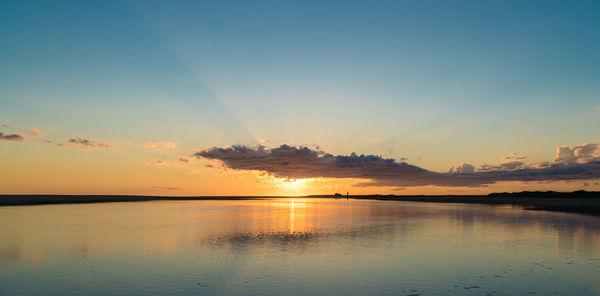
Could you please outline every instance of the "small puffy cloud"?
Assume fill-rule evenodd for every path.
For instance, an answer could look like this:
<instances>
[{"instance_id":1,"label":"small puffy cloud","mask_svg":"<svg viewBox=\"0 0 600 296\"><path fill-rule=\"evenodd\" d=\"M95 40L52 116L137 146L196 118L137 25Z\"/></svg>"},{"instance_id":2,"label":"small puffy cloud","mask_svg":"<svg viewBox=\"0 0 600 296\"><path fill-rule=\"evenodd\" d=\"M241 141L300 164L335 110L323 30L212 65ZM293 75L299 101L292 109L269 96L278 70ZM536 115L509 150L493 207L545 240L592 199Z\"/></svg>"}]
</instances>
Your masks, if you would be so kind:
<instances>
[{"instance_id":1,"label":"small puffy cloud","mask_svg":"<svg viewBox=\"0 0 600 296\"><path fill-rule=\"evenodd\" d=\"M5 134L1 132L0 133L0 140L10 141L14 141L18 142L26 140L26 137L23 136L19 134Z\"/></svg>"},{"instance_id":2,"label":"small puffy cloud","mask_svg":"<svg viewBox=\"0 0 600 296\"><path fill-rule=\"evenodd\" d=\"M554 161L558 163L566 163L571 162L574 160L574 156L573 151L568 147L565 146L561 147L557 147L556 150L556 156Z\"/></svg>"},{"instance_id":3,"label":"small puffy cloud","mask_svg":"<svg viewBox=\"0 0 600 296\"><path fill-rule=\"evenodd\" d=\"M393 159L388 159L375 155L359 155L355 153L348 155L335 155L306 147L283 145L273 148L263 147L233 146L226 148L212 147L198 151L193 155L199 158L219 161L227 168L237 170L246 170L264 172L278 178L300 179L311 178L345 178L368 179L356 186L391 186L400 187L433 185L440 186L483 186L503 181L544 181L597 179L600 175L600 158L596 157L598 147L588 144L573 148L559 147L556 161L552 163L527 163L514 159L523 159L517 155L513 155L497 166L485 164L477 169L471 164L464 163L446 173L440 173L431 171Z\"/></svg>"},{"instance_id":4,"label":"small puffy cloud","mask_svg":"<svg viewBox=\"0 0 600 296\"><path fill-rule=\"evenodd\" d=\"M579 163L584 163L596 160L600 160L600 145L593 143L588 143L581 146L578 146L573 149L573 152L574 156Z\"/></svg>"},{"instance_id":5,"label":"small puffy cloud","mask_svg":"<svg viewBox=\"0 0 600 296\"><path fill-rule=\"evenodd\" d=\"M472 165L467 163L462 162L459 166L450 168L449 173L463 173L470 174L474 173L475 169L476 168Z\"/></svg>"},{"instance_id":6,"label":"small puffy cloud","mask_svg":"<svg viewBox=\"0 0 600 296\"><path fill-rule=\"evenodd\" d=\"M150 142L143 143L142 146L143 148L148 149L158 149L163 150L176 149L176 145L174 143L170 142L156 142L148 141Z\"/></svg>"},{"instance_id":7,"label":"small puffy cloud","mask_svg":"<svg viewBox=\"0 0 600 296\"><path fill-rule=\"evenodd\" d=\"M556 157L554 161L556 163L568 164L575 163L585 163L593 161L600 161L600 145L593 143L587 143L581 146L577 146L572 149L568 147L563 146L556 149Z\"/></svg>"},{"instance_id":8,"label":"small puffy cloud","mask_svg":"<svg viewBox=\"0 0 600 296\"><path fill-rule=\"evenodd\" d=\"M179 158L179 161L182 162L186 163L190 162L190 160L186 158Z\"/></svg>"},{"instance_id":9,"label":"small puffy cloud","mask_svg":"<svg viewBox=\"0 0 600 296\"><path fill-rule=\"evenodd\" d=\"M8 124L4 123L0 124L2 127L9 127Z\"/></svg>"},{"instance_id":10,"label":"small puffy cloud","mask_svg":"<svg viewBox=\"0 0 600 296\"><path fill-rule=\"evenodd\" d=\"M35 136L36 137L40 137L44 135L44 133L40 130L38 128L34 128L32 129L25 129L24 131L31 135Z\"/></svg>"},{"instance_id":11,"label":"small puffy cloud","mask_svg":"<svg viewBox=\"0 0 600 296\"><path fill-rule=\"evenodd\" d=\"M114 149L113 146L105 142L97 140L90 140L86 138L78 137L73 137L75 138L64 139L64 143L56 144L60 147L68 147L66 148L76 147L86 149Z\"/></svg>"}]
</instances>

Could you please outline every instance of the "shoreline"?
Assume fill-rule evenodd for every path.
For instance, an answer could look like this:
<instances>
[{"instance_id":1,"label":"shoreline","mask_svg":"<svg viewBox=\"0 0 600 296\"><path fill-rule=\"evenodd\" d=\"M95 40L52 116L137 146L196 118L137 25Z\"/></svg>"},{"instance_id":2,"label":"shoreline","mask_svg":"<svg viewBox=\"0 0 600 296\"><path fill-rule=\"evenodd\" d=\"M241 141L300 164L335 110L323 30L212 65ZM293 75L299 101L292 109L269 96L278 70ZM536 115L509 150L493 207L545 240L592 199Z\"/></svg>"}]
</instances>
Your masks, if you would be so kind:
<instances>
[{"instance_id":1,"label":"shoreline","mask_svg":"<svg viewBox=\"0 0 600 296\"><path fill-rule=\"evenodd\" d=\"M391 201L431 202L440 203L482 204L493 205L507 205L520 206L527 210L549 211L584 214L596 216L600 216L600 196L587 198L557 197L534 197L512 196L497 196L484 195L480 196L389 196L368 196L350 197L356 199Z\"/></svg>"},{"instance_id":2,"label":"shoreline","mask_svg":"<svg viewBox=\"0 0 600 296\"><path fill-rule=\"evenodd\" d=\"M292 197L288 196L155 196L133 195L0 195L0 206L18 206L64 204L119 202L166 201L207 200L243 200L277 198L318 198L371 200L451 203L501 205L517 205L529 210L539 210L578 213L600 216L600 192L593 192L577 191L568 193L554 192L528 192L506 193L494 193L487 195L354 195L350 196L318 195Z\"/></svg>"}]
</instances>

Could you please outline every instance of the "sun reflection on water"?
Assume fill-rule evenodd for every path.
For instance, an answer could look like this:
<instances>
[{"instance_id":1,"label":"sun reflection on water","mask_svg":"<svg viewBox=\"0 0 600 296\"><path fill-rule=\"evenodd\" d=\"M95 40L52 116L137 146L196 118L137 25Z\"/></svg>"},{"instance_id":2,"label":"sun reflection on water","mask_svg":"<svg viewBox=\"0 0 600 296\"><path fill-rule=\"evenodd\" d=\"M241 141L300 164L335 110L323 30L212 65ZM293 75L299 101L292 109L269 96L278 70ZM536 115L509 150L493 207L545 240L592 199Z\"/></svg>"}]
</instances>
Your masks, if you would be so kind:
<instances>
[{"instance_id":1,"label":"sun reflection on water","mask_svg":"<svg viewBox=\"0 0 600 296\"><path fill-rule=\"evenodd\" d=\"M367 278L377 282L373 287L403 287L415 282L428 280L433 271L446 276L439 284L452 289L457 281L464 281L467 287L478 286L499 289L518 276L524 285L511 287L513 294L524 294L535 289L541 294L551 293L550 287L564 292L570 287L587 288L589 292L578 295L594 295L595 274L600 268L600 228L597 217L558 213L525 211L517 208L468 205L430 204L308 198L263 198L252 200L220 200L168 202L117 203L0 208L0 286L21 288L12 284L20 276L30 278L26 266L34 266L41 271L36 280L49 279L61 281L53 275L76 266L78 271L102 269L129 279L122 288L127 290L128 283L147 279L171 282L173 287L183 287L179 277L168 277L172 274L191 274L194 282L210 283L205 288L208 294L219 294L216 288L230 287L226 294L245 294L248 279L275 289L283 283L293 285L295 276L317 282L324 278L332 279L326 283L340 283L332 290L319 286L330 294ZM89 284L88 289L94 288L83 272L69 274L69 278L81 278L77 283ZM140 273L134 266L141 264L147 269ZM543 281L545 286L534 286Z\"/></svg>"},{"instance_id":2,"label":"sun reflection on water","mask_svg":"<svg viewBox=\"0 0 600 296\"><path fill-rule=\"evenodd\" d=\"M295 200L292 200L290 203L290 233L294 233L294 223L295 205Z\"/></svg>"}]
</instances>

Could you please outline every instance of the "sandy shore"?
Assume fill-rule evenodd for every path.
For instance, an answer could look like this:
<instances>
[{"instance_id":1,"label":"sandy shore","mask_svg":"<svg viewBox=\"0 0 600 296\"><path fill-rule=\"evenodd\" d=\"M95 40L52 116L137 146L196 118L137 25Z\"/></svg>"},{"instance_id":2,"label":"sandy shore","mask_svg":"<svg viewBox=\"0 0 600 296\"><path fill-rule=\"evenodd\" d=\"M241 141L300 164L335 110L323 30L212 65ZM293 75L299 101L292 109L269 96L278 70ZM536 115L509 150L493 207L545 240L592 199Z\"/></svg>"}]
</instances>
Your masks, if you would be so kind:
<instances>
[{"instance_id":1,"label":"sandy shore","mask_svg":"<svg viewBox=\"0 0 600 296\"><path fill-rule=\"evenodd\" d=\"M600 216L600 192L590 192L578 191L569 193L550 192L495 193L488 195L412 195L370 195L350 196L351 199L358 199L400 201L433 202L444 203L468 203L499 205L512 205L521 206L527 209L582 213ZM0 206L14 206L81 203L118 202L129 202L163 200L236 200L270 198L276 198L275 196L269 197L247 196L183 196L179 197L165 196L108 195L0 195ZM307 198L340 198L330 195L314 195Z\"/></svg>"}]
</instances>

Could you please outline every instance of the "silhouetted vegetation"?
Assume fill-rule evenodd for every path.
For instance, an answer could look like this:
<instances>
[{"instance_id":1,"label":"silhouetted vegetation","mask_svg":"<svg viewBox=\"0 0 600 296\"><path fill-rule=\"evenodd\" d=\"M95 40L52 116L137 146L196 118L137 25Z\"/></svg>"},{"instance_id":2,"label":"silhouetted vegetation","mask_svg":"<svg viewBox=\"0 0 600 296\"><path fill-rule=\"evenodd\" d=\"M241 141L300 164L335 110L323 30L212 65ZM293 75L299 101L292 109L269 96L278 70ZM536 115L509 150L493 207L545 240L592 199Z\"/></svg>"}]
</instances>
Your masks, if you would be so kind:
<instances>
[{"instance_id":1,"label":"silhouetted vegetation","mask_svg":"<svg viewBox=\"0 0 600 296\"><path fill-rule=\"evenodd\" d=\"M435 202L444 203L470 203L500 205L518 205L528 209L584 213L596 215L600 215L600 192L589 192L580 190L572 192L538 191L533 192L527 191L510 193L506 192L500 193L493 193L486 195L382 195L378 194L370 195L352 195L347 197L357 199L400 201ZM122 195L0 195L0 206L11 206L57 204L80 203L119 202L149 201L162 200L237 200L250 199L273 198L278 196L265 197L253 196L148 196ZM314 195L305 197L338 198L345 196L339 193L332 195Z\"/></svg>"}]
</instances>

